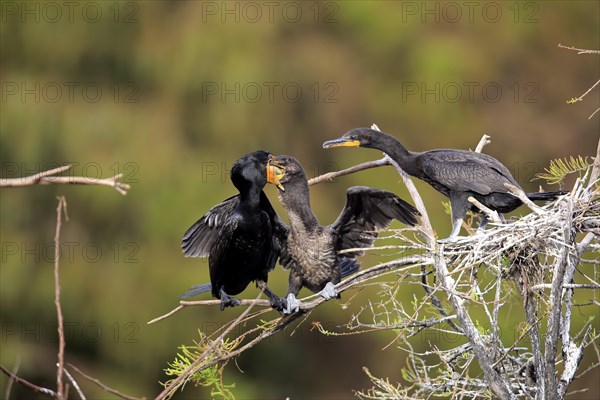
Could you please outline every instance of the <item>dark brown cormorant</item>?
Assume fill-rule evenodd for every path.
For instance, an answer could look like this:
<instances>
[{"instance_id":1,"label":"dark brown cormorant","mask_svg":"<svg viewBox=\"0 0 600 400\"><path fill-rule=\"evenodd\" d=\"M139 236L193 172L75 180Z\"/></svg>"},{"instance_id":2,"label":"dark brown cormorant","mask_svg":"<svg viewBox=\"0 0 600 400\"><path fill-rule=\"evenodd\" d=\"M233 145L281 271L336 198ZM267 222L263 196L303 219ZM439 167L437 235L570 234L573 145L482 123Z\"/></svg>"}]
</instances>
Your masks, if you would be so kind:
<instances>
[{"instance_id":1,"label":"dark brown cormorant","mask_svg":"<svg viewBox=\"0 0 600 400\"><path fill-rule=\"evenodd\" d=\"M386 228L394 218L410 226L416 225L418 212L415 208L391 192L360 186L352 187L347 190L346 205L335 222L328 226L320 226L310 206L309 190L307 180L302 166L295 158L288 156L279 156L268 162L277 173L269 174L269 182L277 184L279 197L289 216L290 227L287 239L287 257L281 257L280 262L284 267L290 269L289 286L286 300L287 312L291 312L299 306L296 296L303 286L327 299L338 296L334 286L345 275L358 270L359 266L354 259L364 251L339 254L340 250L371 247L379 229Z\"/></svg>"},{"instance_id":2,"label":"dark brown cormorant","mask_svg":"<svg viewBox=\"0 0 600 400\"><path fill-rule=\"evenodd\" d=\"M505 166L496 159L486 154L456 149L442 149L423 152L410 152L395 138L377 130L366 128L357 128L349 131L340 138L323 142L323 148L342 146L348 146L373 148L384 152L392 159L407 173L428 183L438 191L450 199L453 225L452 234L445 240L454 240L460 231L462 220L469 209L476 212L480 211L468 202L468 197L472 196L487 207L500 213L510 212L522 205L522 201L510 193L504 184L508 183L522 190ZM527 194L528 199L546 201L554 199L565 192L536 192ZM488 221L484 215L482 226Z\"/></svg>"},{"instance_id":3,"label":"dark brown cormorant","mask_svg":"<svg viewBox=\"0 0 600 400\"><path fill-rule=\"evenodd\" d=\"M243 156L234 163L230 175L232 183L239 190L239 194L231 197L213 207L183 234L182 247L185 257L209 257L209 266L211 283L192 287L183 297L190 297L212 289L213 296L221 300L221 311L225 307L239 305L239 300L230 296L241 293L251 281L256 281L257 286L265 292L274 308L282 310L284 302L267 287L267 274L275 267L281 244L278 237L284 236L287 229L279 218L262 190L267 181L267 162L272 155L264 151L256 151ZM284 233L279 234L279 229L284 229Z\"/></svg>"}]
</instances>

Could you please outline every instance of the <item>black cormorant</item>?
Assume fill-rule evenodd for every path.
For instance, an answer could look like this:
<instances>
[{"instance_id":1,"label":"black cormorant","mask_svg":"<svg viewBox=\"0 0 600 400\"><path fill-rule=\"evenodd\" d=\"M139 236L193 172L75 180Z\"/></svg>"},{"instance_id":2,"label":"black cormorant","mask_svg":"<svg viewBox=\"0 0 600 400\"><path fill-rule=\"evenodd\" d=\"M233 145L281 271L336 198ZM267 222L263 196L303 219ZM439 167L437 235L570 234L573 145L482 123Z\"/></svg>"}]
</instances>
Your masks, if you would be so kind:
<instances>
[{"instance_id":1,"label":"black cormorant","mask_svg":"<svg viewBox=\"0 0 600 400\"><path fill-rule=\"evenodd\" d=\"M230 296L241 293L251 281L256 281L257 286L269 297L273 307L280 310L283 308L283 300L274 294L267 286L267 274L275 267L281 244L279 236L285 237L286 227L280 220L262 189L267 181L267 162L272 155L264 151L255 151L240 158L233 165L230 176L233 184L239 190L239 194L231 197L213 207L183 234L182 247L185 257L209 257L210 284L193 286L183 297L190 297L212 289L213 296L221 300L221 311L225 307L239 305L239 300ZM279 229L284 229L284 233L279 234Z\"/></svg>"},{"instance_id":2,"label":"black cormorant","mask_svg":"<svg viewBox=\"0 0 600 400\"><path fill-rule=\"evenodd\" d=\"M269 183L277 183L279 198L288 214L290 223L287 245L288 257L280 258L280 263L290 270L288 294L286 295L287 313L300 306L296 296L303 286L327 299L338 295L334 287L344 275L358 270L359 266L354 259L364 251L339 254L340 250L371 247L379 229L386 228L394 218L410 226L416 225L418 212L415 208L391 192L360 186L350 187L346 193L346 205L335 222L328 226L320 226L310 206L308 183L302 166L295 158L288 156L279 156L268 162L277 172L270 175Z\"/></svg>"},{"instance_id":3,"label":"black cormorant","mask_svg":"<svg viewBox=\"0 0 600 400\"><path fill-rule=\"evenodd\" d=\"M438 191L450 199L452 215L453 229L447 240L455 240L460 230L462 220L469 209L476 212L480 211L468 201L468 197L472 196L487 207L500 213L510 212L522 205L522 201L510 193L503 184L507 183L521 189L506 167L495 158L483 153L453 149L441 149L422 152L413 152L408 150L395 138L377 130L366 128L356 128L347 132L340 138L324 142L323 147L351 146L373 148L384 152L391 158L407 173L428 183ZM528 199L546 201L554 199L565 192L536 192L527 194ZM485 225L486 219L485 215L481 225Z\"/></svg>"}]
</instances>

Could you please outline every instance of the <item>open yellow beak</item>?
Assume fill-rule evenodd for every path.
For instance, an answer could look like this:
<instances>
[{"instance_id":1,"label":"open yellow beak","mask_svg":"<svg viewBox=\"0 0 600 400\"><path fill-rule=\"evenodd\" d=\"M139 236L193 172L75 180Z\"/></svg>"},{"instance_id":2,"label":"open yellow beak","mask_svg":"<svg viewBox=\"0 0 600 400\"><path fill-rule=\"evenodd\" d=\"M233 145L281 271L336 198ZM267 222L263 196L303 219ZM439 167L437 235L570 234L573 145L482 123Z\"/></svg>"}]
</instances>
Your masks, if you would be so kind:
<instances>
[{"instance_id":1,"label":"open yellow beak","mask_svg":"<svg viewBox=\"0 0 600 400\"><path fill-rule=\"evenodd\" d=\"M323 148L342 147L360 147L360 141L358 140L353 140L342 138L337 138L339 139L330 140L323 143Z\"/></svg>"},{"instance_id":2,"label":"open yellow beak","mask_svg":"<svg viewBox=\"0 0 600 400\"><path fill-rule=\"evenodd\" d=\"M271 165L271 161L270 160L266 167L267 177L267 182L272 184L279 188L280 190L285 191L284 186L280 183L280 179L285 175L285 170L280 167L275 165Z\"/></svg>"}]
</instances>

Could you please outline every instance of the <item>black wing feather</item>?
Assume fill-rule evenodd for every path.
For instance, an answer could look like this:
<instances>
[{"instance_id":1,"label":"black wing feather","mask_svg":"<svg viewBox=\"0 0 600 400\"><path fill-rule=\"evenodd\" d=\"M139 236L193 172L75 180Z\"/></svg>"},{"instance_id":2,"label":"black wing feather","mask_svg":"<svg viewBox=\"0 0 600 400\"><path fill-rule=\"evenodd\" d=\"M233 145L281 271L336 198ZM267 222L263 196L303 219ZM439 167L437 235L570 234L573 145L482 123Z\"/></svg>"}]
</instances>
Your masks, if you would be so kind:
<instances>
[{"instance_id":1,"label":"black wing feather","mask_svg":"<svg viewBox=\"0 0 600 400\"><path fill-rule=\"evenodd\" d=\"M330 226L337 235L336 251L354 248L364 248L371 247L377 235L377 230L387 228L394 218L413 227L417 222L416 216L421 215L415 208L391 192L362 186L355 186L348 189L346 205L337 220ZM354 257L365 253L357 251L344 256Z\"/></svg>"},{"instance_id":2,"label":"black wing feather","mask_svg":"<svg viewBox=\"0 0 600 400\"><path fill-rule=\"evenodd\" d=\"M208 257L212 247L216 240L220 229L240 202L239 195L235 195L214 206L209 210L185 232L182 241L182 250L186 257Z\"/></svg>"},{"instance_id":3,"label":"black wing feather","mask_svg":"<svg viewBox=\"0 0 600 400\"><path fill-rule=\"evenodd\" d=\"M467 151L453 150L433 150L422 154L418 161L427 180L436 182L455 191L471 191L485 196L493 192L508 193L504 183L509 183L515 186L520 187L505 166L494 158L486 154Z\"/></svg>"}]
</instances>

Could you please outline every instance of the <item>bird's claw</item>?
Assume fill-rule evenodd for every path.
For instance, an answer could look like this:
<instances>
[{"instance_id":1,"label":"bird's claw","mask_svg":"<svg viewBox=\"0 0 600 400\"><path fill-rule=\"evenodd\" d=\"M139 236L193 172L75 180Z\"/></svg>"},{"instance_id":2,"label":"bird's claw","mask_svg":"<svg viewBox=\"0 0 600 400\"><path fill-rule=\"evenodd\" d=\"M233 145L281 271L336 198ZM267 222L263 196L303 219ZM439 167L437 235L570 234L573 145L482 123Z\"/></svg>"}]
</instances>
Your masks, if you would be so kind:
<instances>
[{"instance_id":1,"label":"bird's claw","mask_svg":"<svg viewBox=\"0 0 600 400\"><path fill-rule=\"evenodd\" d=\"M460 236L456 235L458 236L450 236L446 238L437 240L437 243L442 244L451 243L455 243L463 239L468 238L464 236Z\"/></svg>"},{"instance_id":2,"label":"bird's claw","mask_svg":"<svg viewBox=\"0 0 600 400\"><path fill-rule=\"evenodd\" d=\"M275 296L270 299L270 304L272 308L280 312L283 312L285 308L285 299L281 298L277 296Z\"/></svg>"},{"instance_id":3,"label":"bird's claw","mask_svg":"<svg viewBox=\"0 0 600 400\"><path fill-rule=\"evenodd\" d=\"M222 311L227 307L233 307L240 306L241 304L240 300L234 297L226 296L222 296L221 301L220 310Z\"/></svg>"},{"instance_id":4,"label":"bird's claw","mask_svg":"<svg viewBox=\"0 0 600 400\"><path fill-rule=\"evenodd\" d=\"M337 289L336 291L335 286L332 282L328 282L325 286L319 293L319 295L323 297L326 301L330 299L338 296Z\"/></svg>"},{"instance_id":5,"label":"bird's claw","mask_svg":"<svg viewBox=\"0 0 600 400\"><path fill-rule=\"evenodd\" d=\"M294 294L290 293L283 301L284 306L282 310L283 314L291 314L291 313L299 311L300 306L301 304L300 300L297 299Z\"/></svg>"}]
</instances>

